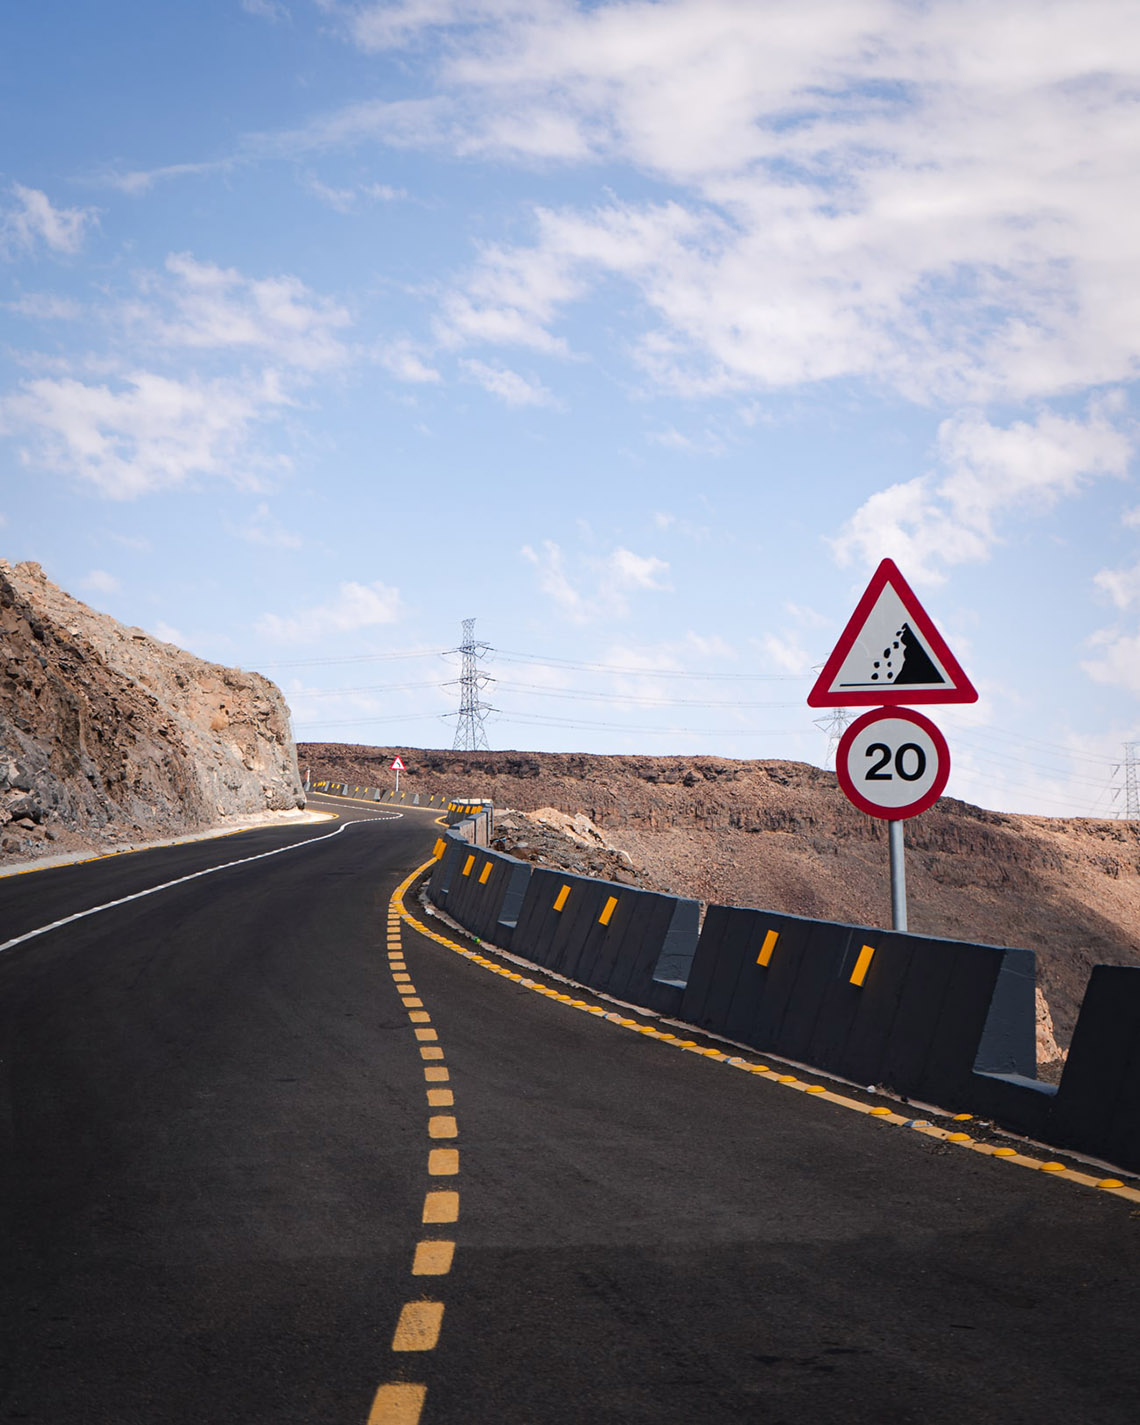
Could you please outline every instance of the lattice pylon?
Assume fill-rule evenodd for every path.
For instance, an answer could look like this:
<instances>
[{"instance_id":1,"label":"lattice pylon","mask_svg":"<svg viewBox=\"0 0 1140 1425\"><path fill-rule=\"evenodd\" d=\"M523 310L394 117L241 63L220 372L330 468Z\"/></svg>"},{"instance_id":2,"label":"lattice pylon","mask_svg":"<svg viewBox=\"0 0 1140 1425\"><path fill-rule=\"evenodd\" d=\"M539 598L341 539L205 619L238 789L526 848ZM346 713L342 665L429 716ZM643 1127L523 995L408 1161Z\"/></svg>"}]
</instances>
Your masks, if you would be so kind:
<instances>
[{"instance_id":1,"label":"lattice pylon","mask_svg":"<svg viewBox=\"0 0 1140 1425\"><path fill-rule=\"evenodd\" d=\"M457 651L462 655L462 666L459 680L460 692L460 704L452 750L490 750L484 724L485 716L494 709L481 701L480 691L493 680L479 670L479 661L491 651L489 645L476 641L474 635L475 618L462 620L463 640Z\"/></svg>"}]
</instances>

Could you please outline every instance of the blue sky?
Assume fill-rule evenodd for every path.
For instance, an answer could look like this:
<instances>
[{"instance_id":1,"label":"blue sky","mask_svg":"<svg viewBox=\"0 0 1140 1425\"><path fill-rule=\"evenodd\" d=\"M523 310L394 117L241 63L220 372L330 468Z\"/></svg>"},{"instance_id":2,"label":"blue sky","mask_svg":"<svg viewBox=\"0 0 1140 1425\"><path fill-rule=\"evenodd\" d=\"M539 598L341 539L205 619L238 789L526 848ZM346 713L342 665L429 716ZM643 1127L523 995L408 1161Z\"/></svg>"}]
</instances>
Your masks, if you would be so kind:
<instances>
[{"instance_id":1,"label":"blue sky","mask_svg":"<svg viewBox=\"0 0 1140 1425\"><path fill-rule=\"evenodd\" d=\"M949 792L995 808L1052 814L1112 814L1122 742L1140 737L1140 490L1136 489L1140 6L1133 3L665 0L661 3L231 0L168 4L44 0L9 12L0 53L0 311L0 552L36 561L77 597L209 658L267 671L287 691L299 739L450 746L460 619L489 644L492 747L801 758L821 765L828 749L805 693L878 561L895 557L981 693L975 707L934 711L955 756Z\"/></svg>"}]
</instances>

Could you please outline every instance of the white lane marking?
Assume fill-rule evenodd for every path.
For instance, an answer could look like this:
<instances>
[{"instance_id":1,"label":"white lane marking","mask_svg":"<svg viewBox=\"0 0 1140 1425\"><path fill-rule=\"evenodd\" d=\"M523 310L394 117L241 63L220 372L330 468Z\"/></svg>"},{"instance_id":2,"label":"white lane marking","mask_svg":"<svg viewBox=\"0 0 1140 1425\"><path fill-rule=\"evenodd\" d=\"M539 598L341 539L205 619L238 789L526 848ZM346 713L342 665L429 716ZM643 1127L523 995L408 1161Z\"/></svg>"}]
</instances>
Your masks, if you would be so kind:
<instances>
[{"instance_id":1,"label":"white lane marking","mask_svg":"<svg viewBox=\"0 0 1140 1425\"><path fill-rule=\"evenodd\" d=\"M350 826L366 824L368 820L400 819L401 813L394 814L345 823L332 832L270 851L213 866L106 903L73 914L8 940L0 944L0 953L53 930L108 909L116 907L213 873L219 871L316 844L324 840L339 835Z\"/></svg>"}]
</instances>

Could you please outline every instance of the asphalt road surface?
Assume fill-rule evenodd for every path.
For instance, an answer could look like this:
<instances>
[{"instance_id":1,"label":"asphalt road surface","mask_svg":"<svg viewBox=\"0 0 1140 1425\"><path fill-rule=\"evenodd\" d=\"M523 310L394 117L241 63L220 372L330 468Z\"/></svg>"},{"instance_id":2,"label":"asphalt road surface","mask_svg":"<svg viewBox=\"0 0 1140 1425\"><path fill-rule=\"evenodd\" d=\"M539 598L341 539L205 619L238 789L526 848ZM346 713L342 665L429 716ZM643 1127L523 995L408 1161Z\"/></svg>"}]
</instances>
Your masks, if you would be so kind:
<instances>
[{"instance_id":1,"label":"asphalt road surface","mask_svg":"<svg viewBox=\"0 0 1140 1425\"><path fill-rule=\"evenodd\" d=\"M0 944L64 917L79 917L0 952L0 1421L133 1425L382 1425L575 1425L591 1422L756 1422L761 1425L1001 1422L1134 1423L1140 1414L1140 1214L1128 1202L939 1144L650 1039L501 977L394 919L389 901L439 835L432 814L345 808L341 823L257 832L0 879Z\"/></svg>"}]
</instances>

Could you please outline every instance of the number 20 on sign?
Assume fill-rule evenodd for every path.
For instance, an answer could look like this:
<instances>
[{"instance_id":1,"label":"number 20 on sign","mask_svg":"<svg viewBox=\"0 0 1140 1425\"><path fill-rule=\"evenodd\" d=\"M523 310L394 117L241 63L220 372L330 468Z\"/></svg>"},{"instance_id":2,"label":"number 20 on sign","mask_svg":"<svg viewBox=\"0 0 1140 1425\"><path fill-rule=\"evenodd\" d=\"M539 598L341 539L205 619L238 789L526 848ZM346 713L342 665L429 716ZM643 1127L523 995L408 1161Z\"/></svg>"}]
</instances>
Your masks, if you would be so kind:
<instances>
[{"instance_id":1,"label":"number 20 on sign","mask_svg":"<svg viewBox=\"0 0 1140 1425\"><path fill-rule=\"evenodd\" d=\"M949 748L940 730L925 716L909 708L879 708L860 717L847 728L837 750L836 772L844 793L855 806L875 817L897 821L917 816L934 804L946 786L950 769Z\"/></svg>"}]
</instances>

